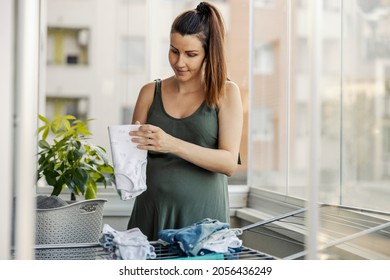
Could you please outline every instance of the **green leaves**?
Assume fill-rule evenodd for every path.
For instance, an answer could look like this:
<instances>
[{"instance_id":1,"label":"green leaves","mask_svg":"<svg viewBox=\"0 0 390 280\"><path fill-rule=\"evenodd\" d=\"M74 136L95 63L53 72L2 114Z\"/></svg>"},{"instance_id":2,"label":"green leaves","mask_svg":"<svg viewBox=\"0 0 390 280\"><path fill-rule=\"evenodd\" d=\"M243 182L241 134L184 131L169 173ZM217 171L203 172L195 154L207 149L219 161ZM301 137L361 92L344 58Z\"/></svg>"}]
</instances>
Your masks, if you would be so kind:
<instances>
[{"instance_id":1,"label":"green leaves","mask_svg":"<svg viewBox=\"0 0 390 280\"><path fill-rule=\"evenodd\" d=\"M101 183L105 186L109 182L114 180L114 168L109 164L105 149L101 147L89 144L86 137L92 135L85 123L71 115L62 116L57 116L51 121L39 114L39 119L44 124L38 128L38 134L41 134L41 138L38 143L40 150L38 154L38 180L43 177L49 185L53 187L52 195L59 195L65 187L77 195L84 195L85 199L91 199L96 197L97 189L97 183ZM51 142L47 140L50 135Z\"/></svg>"}]
</instances>

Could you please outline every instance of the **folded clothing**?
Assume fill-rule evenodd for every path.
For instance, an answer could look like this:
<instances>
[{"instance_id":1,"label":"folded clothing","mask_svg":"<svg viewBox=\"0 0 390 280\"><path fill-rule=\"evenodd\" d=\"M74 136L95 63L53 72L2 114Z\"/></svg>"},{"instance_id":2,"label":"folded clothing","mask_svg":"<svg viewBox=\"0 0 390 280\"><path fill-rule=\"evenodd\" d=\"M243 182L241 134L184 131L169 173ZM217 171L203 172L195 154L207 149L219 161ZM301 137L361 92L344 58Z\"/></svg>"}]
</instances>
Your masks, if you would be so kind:
<instances>
[{"instance_id":1,"label":"folded clothing","mask_svg":"<svg viewBox=\"0 0 390 280\"><path fill-rule=\"evenodd\" d=\"M149 242L144 234L137 228L133 228L126 231L118 231L114 229L109 225L105 224L102 231L102 235L99 240L100 244L109 255L111 259L126 260L135 260L156 259L156 254L154 248Z\"/></svg>"},{"instance_id":2,"label":"folded clothing","mask_svg":"<svg viewBox=\"0 0 390 280\"><path fill-rule=\"evenodd\" d=\"M131 141L131 138L129 134L130 131L134 131L139 129L140 125L110 125L108 128L114 169L115 181L115 186L119 195L122 200L129 200L141 194L147 189L146 180L147 151L138 149L137 147L137 143Z\"/></svg>"},{"instance_id":3,"label":"folded clothing","mask_svg":"<svg viewBox=\"0 0 390 280\"><path fill-rule=\"evenodd\" d=\"M209 253L229 253L233 250L237 250L242 246L242 241L238 239L237 235L243 234L241 230L235 229L230 229L228 223L223 223L214 219L206 218L187 227L179 229L166 229L159 232L159 236L158 243L168 246L172 246L172 248L179 248L184 255L191 256L203 255Z\"/></svg>"}]
</instances>

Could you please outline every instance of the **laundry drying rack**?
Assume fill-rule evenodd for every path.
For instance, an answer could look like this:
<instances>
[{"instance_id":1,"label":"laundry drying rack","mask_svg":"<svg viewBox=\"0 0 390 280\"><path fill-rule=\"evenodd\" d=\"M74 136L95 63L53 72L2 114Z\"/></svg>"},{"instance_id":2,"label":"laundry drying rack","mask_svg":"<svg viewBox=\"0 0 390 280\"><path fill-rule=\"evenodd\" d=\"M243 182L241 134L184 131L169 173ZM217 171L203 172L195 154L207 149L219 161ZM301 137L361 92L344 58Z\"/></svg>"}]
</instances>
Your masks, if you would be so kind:
<instances>
[{"instance_id":1,"label":"laundry drying rack","mask_svg":"<svg viewBox=\"0 0 390 280\"><path fill-rule=\"evenodd\" d=\"M72 260L87 259L91 260L98 259L110 259L110 253L105 250L99 243L73 243L69 244L39 244L35 246L36 255L37 259L45 259L49 260L53 259ZM149 243L154 247L156 255L155 260L174 259L198 259L221 260L275 260L280 258L245 246L242 246L234 252L224 254L212 253L201 256L182 257L176 252L171 250L170 246L165 246L155 240ZM279 220L301 214L307 210L305 209L299 209L294 211L274 217L270 219L250 224L241 228L242 231L250 230L257 227L261 227Z\"/></svg>"},{"instance_id":2,"label":"laundry drying rack","mask_svg":"<svg viewBox=\"0 0 390 280\"><path fill-rule=\"evenodd\" d=\"M69 244L40 244L35 247L37 259L61 259L65 260L78 259L101 259L110 259L110 253L105 250L99 243L73 243ZM242 246L234 252L224 254L212 253L201 256L187 257L181 257L178 253L168 246L163 245L156 241L151 241L150 244L154 247L156 255L155 260L176 259L198 259L221 260L275 260L281 258L244 246ZM268 224L304 213L306 209L302 208L272 218L247 225L240 228L243 232L259 227L262 227Z\"/></svg>"},{"instance_id":3,"label":"laundry drying rack","mask_svg":"<svg viewBox=\"0 0 390 280\"><path fill-rule=\"evenodd\" d=\"M386 250L388 242L390 222L390 216L383 213L368 212L363 210L329 205L320 205L322 215L338 223L330 223L338 226L337 236L332 228L324 228L322 232L327 232L329 241L320 247L323 249L352 242L357 239L368 236L382 242L384 255L389 254ZM49 260L54 259L71 260L80 259L99 260L110 259L110 254L98 243L73 243L71 244L39 244L35 246L37 259L45 259ZM305 256L306 252L305 250L283 257L278 257L262 252L260 248L254 249L247 246L242 246L237 252L226 254L208 254L204 256L194 257L188 257L191 259L258 260L301 259ZM306 208L300 208L284 214L243 226L240 229L244 232L256 234L264 234L258 229L281 221L303 227ZM154 247L156 255L156 260L175 259L183 259L178 253L174 251L169 247L155 241L149 243ZM248 245L252 244L254 248L258 245L252 242L245 243L245 238L243 238L244 244ZM349 234L340 235L341 231L351 233Z\"/></svg>"},{"instance_id":4,"label":"laundry drying rack","mask_svg":"<svg viewBox=\"0 0 390 280\"><path fill-rule=\"evenodd\" d=\"M46 258L43 256L48 256L47 259L78 260L82 259L91 260L99 260L110 259L109 253L98 243L80 243L76 244L56 244L36 245L35 249L41 260ZM154 247L156 255L155 260L185 259L227 260L275 260L275 257L253 249L243 246L238 250L236 252L225 254L212 253L201 256L189 257L182 257L176 252L171 250L170 246L165 246L155 241L149 243Z\"/></svg>"}]
</instances>

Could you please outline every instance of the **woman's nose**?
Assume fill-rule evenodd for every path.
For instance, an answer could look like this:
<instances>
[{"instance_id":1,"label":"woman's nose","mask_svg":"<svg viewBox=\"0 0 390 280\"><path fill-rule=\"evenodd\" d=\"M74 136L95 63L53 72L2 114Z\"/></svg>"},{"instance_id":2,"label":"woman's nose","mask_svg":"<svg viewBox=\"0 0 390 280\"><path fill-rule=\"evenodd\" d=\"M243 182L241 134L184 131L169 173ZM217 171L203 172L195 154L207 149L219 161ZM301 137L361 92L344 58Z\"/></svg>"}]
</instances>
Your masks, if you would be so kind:
<instances>
[{"instance_id":1,"label":"woman's nose","mask_svg":"<svg viewBox=\"0 0 390 280\"><path fill-rule=\"evenodd\" d=\"M179 55L177 59L176 65L179 67L185 66L185 61L183 55Z\"/></svg>"}]
</instances>

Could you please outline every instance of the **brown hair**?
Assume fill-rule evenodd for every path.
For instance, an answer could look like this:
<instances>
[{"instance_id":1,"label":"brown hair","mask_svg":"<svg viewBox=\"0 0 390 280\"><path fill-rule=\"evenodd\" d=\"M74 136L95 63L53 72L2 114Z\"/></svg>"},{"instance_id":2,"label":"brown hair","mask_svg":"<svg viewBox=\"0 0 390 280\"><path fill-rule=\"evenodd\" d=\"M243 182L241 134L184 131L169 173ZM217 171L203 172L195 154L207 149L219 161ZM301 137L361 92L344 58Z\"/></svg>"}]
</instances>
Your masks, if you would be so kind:
<instances>
[{"instance_id":1,"label":"brown hair","mask_svg":"<svg viewBox=\"0 0 390 280\"><path fill-rule=\"evenodd\" d=\"M206 54L204 67L205 73L206 97L206 101L211 107L216 107L223 96L225 91L225 83L227 79L227 71L224 44L225 34L225 29L222 16L217 8L209 3L205 2L201 2L195 9L186 11L178 16L174 21L171 28L171 33L178 33L182 35L196 35L202 43Z\"/></svg>"}]
</instances>

